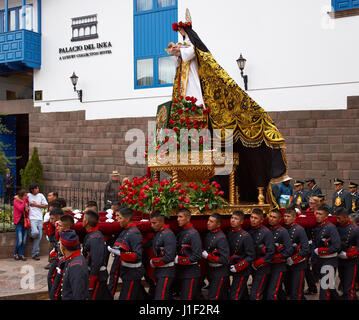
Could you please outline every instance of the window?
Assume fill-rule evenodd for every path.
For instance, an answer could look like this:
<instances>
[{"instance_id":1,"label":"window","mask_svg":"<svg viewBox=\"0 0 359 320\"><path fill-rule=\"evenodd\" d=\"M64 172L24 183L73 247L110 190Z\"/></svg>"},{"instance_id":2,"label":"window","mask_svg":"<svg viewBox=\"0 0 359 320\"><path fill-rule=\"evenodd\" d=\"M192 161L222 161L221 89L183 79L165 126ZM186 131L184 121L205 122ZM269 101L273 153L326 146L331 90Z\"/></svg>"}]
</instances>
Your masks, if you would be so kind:
<instances>
[{"instance_id":1,"label":"window","mask_svg":"<svg viewBox=\"0 0 359 320\"><path fill-rule=\"evenodd\" d=\"M22 29L33 30L33 6L34 5L30 4L25 6L23 11L22 7L17 7L9 8L8 11L8 31L13 31ZM0 33L5 32L5 10L0 10ZM24 16L25 18L25 25L24 25L22 17Z\"/></svg>"},{"instance_id":2,"label":"window","mask_svg":"<svg viewBox=\"0 0 359 320\"><path fill-rule=\"evenodd\" d=\"M135 89L169 86L173 84L175 73L175 63L174 58L168 55L165 50L171 41L178 42L178 34L172 30L172 23L177 22L178 18L177 9L177 0L134 0L134 59L135 81L134 85Z\"/></svg>"},{"instance_id":3,"label":"window","mask_svg":"<svg viewBox=\"0 0 359 320\"><path fill-rule=\"evenodd\" d=\"M355 8L359 8L359 0L332 0L332 6L335 11L342 10L352 9Z\"/></svg>"},{"instance_id":4,"label":"window","mask_svg":"<svg viewBox=\"0 0 359 320\"><path fill-rule=\"evenodd\" d=\"M359 0L331 0L332 11L328 14L333 18L339 18L352 16L359 15Z\"/></svg>"}]
</instances>

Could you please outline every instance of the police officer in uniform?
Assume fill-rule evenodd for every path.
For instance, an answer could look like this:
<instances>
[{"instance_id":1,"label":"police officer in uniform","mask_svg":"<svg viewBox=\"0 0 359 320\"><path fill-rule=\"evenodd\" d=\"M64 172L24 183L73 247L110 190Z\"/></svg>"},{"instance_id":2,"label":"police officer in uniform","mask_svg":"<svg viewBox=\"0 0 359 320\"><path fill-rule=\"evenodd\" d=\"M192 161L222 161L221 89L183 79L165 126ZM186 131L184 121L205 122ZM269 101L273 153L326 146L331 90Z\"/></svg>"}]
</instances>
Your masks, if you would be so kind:
<instances>
[{"instance_id":1,"label":"police officer in uniform","mask_svg":"<svg viewBox=\"0 0 359 320\"><path fill-rule=\"evenodd\" d=\"M250 296L250 300L263 300L264 294L270 275L271 269L270 264L274 256L275 252L274 240L272 233L268 228L263 225L264 215L262 210L257 208L252 211L250 218L250 222L251 228L248 233L250 234L254 243L255 253L256 254L255 259L252 263L252 278L253 278L251 291Z\"/></svg>"},{"instance_id":2,"label":"police officer in uniform","mask_svg":"<svg viewBox=\"0 0 359 320\"><path fill-rule=\"evenodd\" d=\"M234 277L230 289L230 300L240 300L248 297L248 291L247 284L250 273L250 263L254 260L255 256L254 246L252 238L249 233L242 229L242 225L244 221L244 212L234 211L231 217L230 222L231 228L227 236L230 248L230 257L229 262L231 274Z\"/></svg>"},{"instance_id":3,"label":"police officer in uniform","mask_svg":"<svg viewBox=\"0 0 359 320\"><path fill-rule=\"evenodd\" d=\"M199 263L201 259L202 245L199 233L193 226L191 222L191 213L188 209L184 208L179 210L177 217L178 224L181 229L177 236L177 254L175 258L176 268L176 279L181 282L181 289L180 300L193 300L197 298L199 293L200 270Z\"/></svg>"},{"instance_id":4,"label":"police officer in uniform","mask_svg":"<svg viewBox=\"0 0 359 320\"><path fill-rule=\"evenodd\" d=\"M352 211L352 198L351 194L347 191L343 189L343 187L344 181L340 179L336 178L335 180L334 178L334 185L335 191L333 195L332 206L333 211L335 214L336 209L340 207L341 207L345 208L350 214Z\"/></svg>"},{"instance_id":5,"label":"police officer in uniform","mask_svg":"<svg viewBox=\"0 0 359 320\"><path fill-rule=\"evenodd\" d=\"M314 249L314 253L318 258L317 264L320 275L320 289L319 300L328 300L337 299L338 295L335 286L335 275L338 264L338 253L341 247L341 241L337 229L328 219L329 213L327 207L321 206L316 210L315 215L317 225L314 231L314 239L313 243Z\"/></svg>"},{"instance_id":6,"label":"police officer in uniform","mask_svg":"<svg viewBox=\"0 0 359 320\"><path fill-rule=\"evenodd\" d=\"M358 184L354 182L350 182L349 185L349 192L351 193L352 199L352 208L351 212L355 212L355 211L359 210L359 195L357 191Z\"/></svg>"},{"instance_id":7,"label":"police officer in uniform","mask_svg":"<svg viewBox=\"0 0 359 320\"><path fill-rule=\"evenodd\" d=\"M338 224L337 228L341 241L341 251L338 256L339 264L338 269L339 277L343 286L343 294L342 298L345 300L357 300L355 284L356 277L358 273L359 253L359 227L354 224L349 218L348 212L343 208L338 208L336 212L336 216Z\"/></svg>"},{"instance_id":8,"label":"police officer in uniform","mask_svg":"<svg viewBox=\"0 0 359 320\"><path fill-rule=\"evenodd\" d=\"M114 254L115 258L111 267L109 286L110 291L114 296L117 285L119 276L122 281L122 287L119 298L121 300L140 300L144 299L144 289L141 284L141 280L144 274L144 268L142 264L142 235L135 224L133 222L133 212L131 208L124 207L119 209L119 216L118 220L123 230L122 230L113 247L108 247L108 250Z\"/></svg>"},{"instance_id":9,"label":"police officer in uniform","mask_svg":"<svg viewBox=\"0 0 359 320\"><path fill-rule=\"evenodd\" d=\"M304 182L299 180L295 180L294 186L295 188L295 190L293 198L293 205L298 208L302 210L306 210L309 206L309 199L308 192L304 190Z\"/></svg>"},{"instance_id":10,"label":"police officer in uniform","mask_svg":"<svg viewBox=\"0 0 359 320\"><path fill-rule=\"evenodd\" d=\"M284 284L285 282L286 291L289 295L291 300L300 300L305 299L304 294L304 276L306 268L307 261L310 251L307 235L305 230L303 227L296 223L296 211L292 209L287 209L284 214L284 224L287 229L290 238L292 243L293 248L293 252L291 256L287 259L288 270L286 274Z\"/></svg>"},{"instance_id":11,"label":"police officer in uniform","mask_svg":"<svg viewBox=\"0 0 359 320\"><path fill-rule=\"evenodd\" d=\"M79 238L74 230L68 230L66 231L62 231L60 235L60 249L63 254L65 261L62 285L62 300L84 300L88 298L88 286L89 288L88 268L86 260L82 254L79 245Z\"/></svg>"},{"instance_id":12,"label":"police officer in uniform","mask_svg":"<svg viewBox=\"0 0 359 320\"><path fill-rule=\"evenodd\" d=\"M83 222L83 226L87 233L84 239L83 248L83 254L86 258L89 269L89 292L91 300L108 300L112 298L108 290L107 285L108 274L105 262L105 251L106 249L103 235L98 226L99 216L97 212L92 210L87 210L84 215Z\"/></svg>"},{"instance_id":13,"label":"police officer in uniform","mask_svg":"<svg viewBox=\"0 0 359 320\"><path fill-rule=\"evenodd\" d=\"M207 222L207 226L208 232L204 240L204 245L202 253L202 257L208 262L208 272L207 276L209 281L208 296L208 300L227 300L229 284L229 272L228 263L230 251L227 239L221 228L222 219L219 213L212 213Z\"/></svg>"},{"instance_id":14,"label":"police officer in uniform","mask_svg":"<svg viewBox=\"0 0 359 320\"><path fill-rule=\"evenodd\" d=\"M271 262L271 272L270 279L268 283L267 294L267 300L279 300L279 293L281 293L282 285L287 269L286 263L288 258L292 255L293 250L292 243L290 239L289 235L286 229L280 225L280 222L282 217L281 212L277 209L273 209L269 214L268 222L269 224L269 228L272 232L274 241L275 249L275 253L273 258Z\"/></svg>"},{"instance_id":15,"label":"police officer in uniform","mask_svg":"<svg viewBox=\"0 0 359 320\"><path fill-rule=\"evenodd\" d=\"M156 233L152 242L152 246L154 257L150 261L150 265L155 269L154 272L156 280L156 286L154 300L168 300L169 292L175 276L175 270L174 261L176 254L176 237L170 228L168 224L165 224L165 218L160 211L153 211L150 216L151 227Z\"/></svg>"},{"instance_id":16,"label":"police officer in uniform","mask_svg":"<svg viewBox=\"0 0 359 320\"><path fill-rule=\"evenodd\" d=\"M315 179L313 178L309 178L304 181L307 183L309 189L308 193L308 197L313 196L317 196L318 194L322 194L322 192L320 188L316 183Z\"/></svg>"}]
</instances>

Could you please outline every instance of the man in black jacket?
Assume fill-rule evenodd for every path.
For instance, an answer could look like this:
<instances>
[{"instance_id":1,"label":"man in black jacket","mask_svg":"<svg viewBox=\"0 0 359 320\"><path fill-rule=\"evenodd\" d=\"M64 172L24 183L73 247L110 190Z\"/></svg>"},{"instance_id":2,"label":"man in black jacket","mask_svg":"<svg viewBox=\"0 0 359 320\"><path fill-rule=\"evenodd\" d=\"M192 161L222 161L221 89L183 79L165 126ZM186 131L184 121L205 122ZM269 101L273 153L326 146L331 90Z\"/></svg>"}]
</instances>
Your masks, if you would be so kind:
<instances>
[{"instance_id":1,"label":"man in black jacket","mask_svg":"<svg viewBox=\"0 0 359 320\"><path fill-rule=\"evenodd\" d=\"M263 210L255 208L252 212L250 218L250 222L251 228L249 232L252 237L254 243L256 256L254 261L252 263L252 278L253 278L251 291L250 296L250 300L263 300L264 294L269 278L271 269L270 264L271 263L275 253L274 239L272 233L268 228L263 225L264 215Z\"/></svg>"},{"instance_id":2,"label":"man in black jacket","mask_svg":"<svg viewBox=\"0 0 359 320\"><path fill-rule=\"evenodd\" d=\"M175 259L176 269L176 279L180 281L181 285L181 291L180 300L192 300L197 298L198 294L200 275L199 263L201 259L202 245L200 236L197 230L193 226L191 222L191 213L188 209L184 208L177 213L177 220L178 224L182 229L177 236L177 254Z\"/></svg>"},{"instance_id":3,"label":"man in black jacket","mask_svg":"<svg viewBox=\"0 0 359 320\"><path fill-rule=\"evenodd\" d=\"M60 249L64 256L65 264L63 272L62 291L62 300L84 300L88 298L88 268L85 257L81 253L79 246L79 238L74 230L69 230L61 232L60 237Z\"/></svg>"},{"instance_id":4,"label":"man in black jacket","mask_svg":"<svg viewBox=\"0 0 359 320\"><path fill-rule=\"evenodd\" d=\"M207 234L204 241L202 256L208 263L208 274L207 276L209 281L208 296L208 300L220 300L227 299L229 284L229 269L228 264L230 251L227 239L221 228L222 219L219 213L212 213L209 218L207 224L208 233Z\"/></svg>"},{"instance_id":5,"label":"man in black jacket","mask_svg":"<svg viewBox=\"0 0 359 320\"><path fill-rule=\"evenodd\" d=\"M105 262L105 245L103 233L98 228L98 223L99 217L97 212L88 209L84 214L83 225L87 233L84 239L83 248L83 254L86 258L89 269L90 280L89 287L90 300L107 300L112 299L107 287L107 282L108 274Z\"/></svg>"},{"instance_id":6,"label":"man in black jacket","mask_svg":"<svg viewBox=\"0 0 359 320\"><path fill-rule=\"evenodd\" d=\"M165 217L158 211L153 211L150 217L151 227L156 233L152 242L152 246L154 257L150 260L150 264L154 269L154 273L156 280L156 286L154 300L168 300L169 292L175 276L175 267L174 263L176 252L176 238L168 224L165 224Z\"/></svg>"},{"instance_id":7,"label":"man in black jacket","mask_svg":"<svg viewBox=\"0 0 359 320\"><path fill-rule=\"evenodd\" d=\"M231 274L233 275L233 280L230 289L230 300L240 300L248 296L248 291L247 284L250 273L250 263L254 260L255 256L254 246L252 238L249 233L242 229L242 225L244 220L244 212L234 211L231 217L230 222L231 228L227 236L230 248L230 255L229 262Z\"/></svg>"}]
</instances>

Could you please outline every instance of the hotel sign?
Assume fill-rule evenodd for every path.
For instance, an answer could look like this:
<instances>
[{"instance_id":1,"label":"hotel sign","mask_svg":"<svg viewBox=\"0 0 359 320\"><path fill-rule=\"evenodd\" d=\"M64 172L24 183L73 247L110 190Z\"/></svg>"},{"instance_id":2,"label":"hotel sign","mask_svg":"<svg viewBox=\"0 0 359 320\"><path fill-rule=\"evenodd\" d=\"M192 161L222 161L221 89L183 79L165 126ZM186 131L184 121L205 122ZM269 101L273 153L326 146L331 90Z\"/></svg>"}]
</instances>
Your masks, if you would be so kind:
<instances>
[{"instance_id":1,"label":"hotel sign","mask_svg":"<svg viewBox=\"0 0 359 320\"><path fill-rule=\"evenodd\" d=\"M112 45L110 41L106 41L104 42L90 43L71 46L59 48L58 52L60 56L59 55L59 60L67 60L76 58L97 56L99 55L112 54ZM98 22L97 19L97 13L92 15L84 16L72 18L72 35L71 42L86 41L98 38L97 27Z\"/></svg>"}]
</instances>

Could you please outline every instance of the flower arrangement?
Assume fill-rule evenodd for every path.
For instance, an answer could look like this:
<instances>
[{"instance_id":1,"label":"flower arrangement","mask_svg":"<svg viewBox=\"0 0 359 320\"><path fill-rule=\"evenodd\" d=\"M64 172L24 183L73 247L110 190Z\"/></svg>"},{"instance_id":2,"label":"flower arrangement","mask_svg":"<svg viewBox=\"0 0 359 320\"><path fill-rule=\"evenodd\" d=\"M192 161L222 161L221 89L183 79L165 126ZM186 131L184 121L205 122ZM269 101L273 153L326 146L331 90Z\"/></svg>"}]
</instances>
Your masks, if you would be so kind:
<instances>
[{"instance_id":1,"label":"flower arrangement","mask_svg":"<svg viewBox=\"0 0 359 320\"><path fill-rule=\"evenodd\" d=\"M204 180L200 183L190 183L188 187L184 187L179 183L175 183L166 179L161 181L153 179L147 175L141 178L134 177L132 182L126 181L124 185L119 187L119 195L122 204L142 213L150 213L155 210L159 210L164 216L169 217L172 210L176 210L186 207L197 207L201 211L210 210L226 206L226 201L221 198L223 194L218 183L214 182L210 185L208 180Z\"/></svg>"},{"instance_id":2,"label":"flower arrangement","mask_svg":"<svg viewBox=\"0 0 359 320\"><path fill-rule=\"evenodd\" d=\"M179 28L182 28L191 27L192 23L191 25L191 22L183 22L181 21L177 23L173 23L172 26L173 31L178 32Z\"/></svg>"},{"instance_id":3,"label":"flower arrangement","mask_svg":"<svg viewBox=\"0 0 359 320\"><path fill-rule=\"evenodd\" d=\"M207 115L211 112L210 109L205 109L203 105L204 104L196 105L197 99L194 97L185 96L187 97L180 96L179 100L175 99L172 100L171 111L171 116L167 127L161 133L156 136L156 144L155 149L156 151L160 150L160 157L164 157L165 154L169 152L168 144L172 144L176 150L191 151L192 147L197 151L202 151L204 147L209 141L210 137L208 132L205 134L200 134L200 131L207 128ZM147 140L144 157L148 157L148 152L149 143L154 144L154 135L152 135L150 139ZM189 143L181 145L181 129L186 129L188 132L182 132L182 138ZM172 130L175 132L176 137L169 135ZM196 131L189 132L190 129L195 129ZM167 147L163 145L167 143Z\"/></svg>"}]
</instances>

